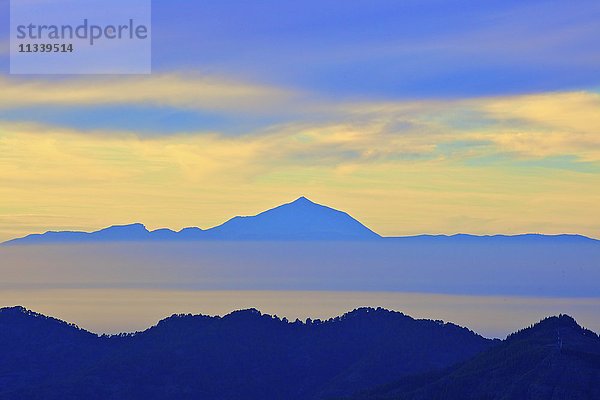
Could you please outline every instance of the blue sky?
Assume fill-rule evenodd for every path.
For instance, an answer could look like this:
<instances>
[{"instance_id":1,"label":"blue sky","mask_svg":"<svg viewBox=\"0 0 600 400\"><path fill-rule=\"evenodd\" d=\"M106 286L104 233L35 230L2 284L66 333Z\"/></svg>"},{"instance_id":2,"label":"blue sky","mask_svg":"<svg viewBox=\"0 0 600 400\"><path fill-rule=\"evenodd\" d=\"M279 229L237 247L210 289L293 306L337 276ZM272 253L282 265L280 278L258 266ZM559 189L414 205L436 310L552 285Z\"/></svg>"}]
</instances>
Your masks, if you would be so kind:
<instances>
[{"instance_id":1,"label":"blue sky","mask_svg":"<svg viewBox=\"0 0 600 400\"><path fill-rule=\"evenodd\" d=\"M596 1L470 1L408 0L400 1L374 0L334 1L330 0L278 1L174 1L153 1L153 66L155 72L190 70L304 90L335 98L408 98L469 97L562 90L585 89L599 86L600 30L600 4ZM7 39L8 0L1 0L3 20L0 38ZM7 58L3 57L2 68L7 72Z\"/></svg>"},{"instance_id":2,"label":"blue sky","mask_svg":"<svg viewBox=\"0 0 600 400\"><path fill-rule=\"evenodd\" d=\"M185 68L201 68L208 73L221 73L318 92L326 96L357 97L415 98L483 96L586 88L599 85L600 23L600 3L592 1L380 1L309 1L298 2L278 1L186 1L154 2L154 67L158 70Z\"/></svg>"}]
</instances>

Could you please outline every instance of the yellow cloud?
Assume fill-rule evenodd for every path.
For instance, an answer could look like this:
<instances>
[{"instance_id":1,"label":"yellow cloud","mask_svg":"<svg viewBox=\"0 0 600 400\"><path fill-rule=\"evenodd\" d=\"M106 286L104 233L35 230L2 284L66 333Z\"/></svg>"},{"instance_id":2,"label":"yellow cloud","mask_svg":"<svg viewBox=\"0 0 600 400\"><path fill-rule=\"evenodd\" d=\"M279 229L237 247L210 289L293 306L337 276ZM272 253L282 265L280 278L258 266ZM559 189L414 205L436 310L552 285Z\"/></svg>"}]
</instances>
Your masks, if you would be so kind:
<instances>
[{"instance_id":1,"label":"yellow cloud","mask_svg":"<svg viewBox=\"0 0 600 400\"><path fill-rule=\"evenodd\" d=\"M158 74L159 75L96 78L94 79L40 80L5 78L0 77L0 108L14 108L30 106L86 106L109 105L133 105L166 106L189 109L242 111L263 110L269 107L275 107L288 100L294 95L290 92L276 88L238 82L212 77L202 77L194 75Z\"/></svg>"},{"instance_id":2,"label":"yellow cloud","mask_svg":"<svg viewBox=\"0 0 600 400\"><path fill-rule=\"evenodd\" d=\"M583 92L574 92L551 93L490 99L483 102L481 109L496 120L505 121L517 120L553 130L558 130L576 133L600 132L600 94L592 92Z\"/></svg>"},{"instance_id":3,"label":"yellow cloud","mask_svg":"<svg viewBox=\"0 0 600 400\"><path fill-rule=\"evenodd\" d=\"M275 127L264 127L255 133L263 137L267 148L279 149L283 146L294 145L289 155L308 158L315 145L319 150L314 155L334 158L346 150L365 161L427 154L446 144L458 141L489 142L489 148L465 146L452 156L470 157L499 152L537 158L568 155L580 161L595 162L600 160L600 95L593 92L572 92L461 100L433 101L366 102L355 103L312 100L304 94L278 88L196 75L163 74L146 77L121 77L43 80L0 78L0 108L11 109L34 106L79 106L120 105L161 107L166 106L200 111L219 110L234 116L241 112L257 112L271 115L292 114L291 120ZM278 151L263 154L276 158Z\"/></svg>"},{"instance_id":4,"label":"yellow cloud","mask_svg":"<svg viewBox=\"0 0 600 400\"><path fill-rule=\"evenodd\" d=\"M570 92L511 97L507 98L489 99L473 104L480 112L493 121L485 130L484 134L475 134L474 138L490 140L497 146L498 150L512 152L525 156L542 157L567 155L574 156L581 161L595 162L600 160L600 94L591 92Z\"/></svg>"},{"instance_id":5,"label":"yellow cloud","mask_svg":"<svg viewBox=\"0 0 600 400\"><path fill-rule=\"evenodd\" d=\"M377 103L362 103L345 106L348 115L359 115L360 118L378 122L389 135L395 133L401 135L406 131L426 137L418 139L427 145L451 143L458 141L490 142L490 148L481 146L474 152L465 148L461 155L479 156L492 153L512 153L517 156L538 158L569 155L581 161L592 162L600 161L600 94L593 92L562 92L552 93L492 98L483 98L462 100ZM390 150L394 151L395 147L391 145ZM398 124L401 128L395 129Z\"/></svg>"}]
</instances>

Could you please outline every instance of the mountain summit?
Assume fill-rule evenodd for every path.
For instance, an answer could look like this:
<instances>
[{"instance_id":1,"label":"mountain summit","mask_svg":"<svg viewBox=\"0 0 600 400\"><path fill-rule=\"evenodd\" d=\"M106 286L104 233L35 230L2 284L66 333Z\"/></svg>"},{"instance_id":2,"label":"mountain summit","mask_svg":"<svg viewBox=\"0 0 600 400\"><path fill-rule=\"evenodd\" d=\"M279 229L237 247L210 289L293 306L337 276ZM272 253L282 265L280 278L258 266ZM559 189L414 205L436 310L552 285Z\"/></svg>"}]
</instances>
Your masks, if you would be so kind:
<instances>
[{"instance_id":1,"label":"mountain summit","mask_svg":"<svg viewBox=\"0 0 600 400\"><path fill-rule=\"evenodd\" d=\"M281 205L253 216L240 216L232 218L223 224L210 229L204 230L195 227L185 228L177 232L167 229L147 230L145 226L139 223L127 225L115 225L95 232L53 231L42 234L34 234L7 242L13 244L61 243L86 242L158 241L230 240L356 240L375 239L381 237L346 213L311 201L305 197L301 197L292 202Z\"/></svg>"},{"instance_id":2,"label":"mountain summit","mask_svg":"<svg viewBox=\"0 0 600 400\"><path fill-rule=\"evenodd\" d=\"M266 211L254 216L244 217L235 217L221 225L207 231L207 236L211 238L227 239L262 240L280 239L289 240L329 240L352 239L367 239L378 238L379 236L346 213L332 208L315 203L303 196L294 201Z\"/></svg>"}]
</instances>

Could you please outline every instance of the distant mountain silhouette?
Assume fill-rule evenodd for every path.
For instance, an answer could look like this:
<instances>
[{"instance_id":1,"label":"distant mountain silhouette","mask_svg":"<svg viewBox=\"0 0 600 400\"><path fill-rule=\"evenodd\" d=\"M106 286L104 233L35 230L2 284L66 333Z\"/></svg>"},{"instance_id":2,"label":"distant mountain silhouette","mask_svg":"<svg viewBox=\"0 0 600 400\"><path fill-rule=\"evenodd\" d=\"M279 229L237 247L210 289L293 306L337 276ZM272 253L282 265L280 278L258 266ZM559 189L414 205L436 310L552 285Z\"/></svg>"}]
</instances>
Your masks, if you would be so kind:
<instances>
[{"instance_id":1,"label":"distant mountain silhouette","mask_svg":"<svg viewBox=\"0 0 600 400\"><path fill-rule=\"evenodd\" d=\"M137 223L129 225L112 226L95 232L47 232L43 234L33 234L6 242L13 244L92 242L148 241L154 240L158 241L223 240L355 240L375 239L379 236L346 213L312 202L303 196L294 201L266 211L254 216L243 217L239 216L231 219L223 224L207 230L193 227L176 232L169 229L147 230L144 225Z\"/></svg>"},{"instance_id":2,"label":"distant mountain silhouette","mask_svg":"<svg viewBox=\"0 0 600 400\"><path fill-rule=\"evenodd\" d=\"M314 203L305 197L301 197L294 201L274 208L253 216L237 216L220 225L206 230L195 227L185 228L177 232L166 228L149 231L143 224L117 225L93 232L51 231L41 234L33 234L5 242L4 244L34 244L104 242L161 241L240 240L255 241L302 240L310 241L317 240L371 240L378 239L408 241L418 243L506 243L570 243L587 241L600 242L584 236L567 234L559 235L526 234L520 235L489 235L481 236L464 234L448 235L424 235L401 237L389 237L383 238L346 213L329 207Z\"/></svg>"},{"instance_id":3,"label":"distant mountain silhouette","mask_svg":"<svg viewBox=\"0 0 600 400\"><path fill-rule=\"evenodd\" d=\"M369 308L358 309L339 317L324 321L291 322L263 314L254 309L235 312L223 317L175 315L140 333L100 337L58 320L29 311L21 307L0 309L0 399L237 399L277 399L302 400L335 398L380 385L403 376L446 368L484 351L497 343L458 326L440 321L417 320L398 312Z\"/></svg>"},{"instance_id":4,"label":"distant mountain silhouette","mask_svg":"<svg viewBox=\"0 0 600 400\"><path fill-rule=\"evenodd\" d=\"M95 241L100 242L140 241L146 240L150 237L150 233L143 224L136 223L128 225L116 225L93 232L61 231L57 232L53 231L47 232L43 234L32 234L23 238L12 240L6 243L52 243L89 242ZM160 230L156 231L157 237L168 238L167 231L175 233L169 230Z\"/></svg>"},{"instance_id":5,"label":"distant mountain silhouette","mask_svg":"<svg viewBox=\"0 0 600 400\"><path fill-rule=\"evenodd\" d=\"M580 327L573 318L565 315L545 319L534 326L511 335L500 344L442 373L438 372L404 378L399 381L353 397L353 399L406 400L473 400L480 399L499 400L503 399L552 400L568 399L575 400L600 399L600 339L595 333Z\"/></svg>"},{"instance_id":6,"label":"distant mountain silhouette","mask_svg":"<svg viewBox=\"0 0 600 400\"><path fill-rule=\"evenodd\" d=\"M475 242L480 243L527 243L531 244L538 243L567 243L594 242L600 242L598 240L581 235L575 234L558 234L554 235L534 234L528 234L506 235L501 234L491 235L456 234L452 235L421 235L402 237L387 237L384 239L393 240L410 240L415 242L428 243L438 243L442 242L451 243L471 243Z\"/></svg>"}]
</instances>

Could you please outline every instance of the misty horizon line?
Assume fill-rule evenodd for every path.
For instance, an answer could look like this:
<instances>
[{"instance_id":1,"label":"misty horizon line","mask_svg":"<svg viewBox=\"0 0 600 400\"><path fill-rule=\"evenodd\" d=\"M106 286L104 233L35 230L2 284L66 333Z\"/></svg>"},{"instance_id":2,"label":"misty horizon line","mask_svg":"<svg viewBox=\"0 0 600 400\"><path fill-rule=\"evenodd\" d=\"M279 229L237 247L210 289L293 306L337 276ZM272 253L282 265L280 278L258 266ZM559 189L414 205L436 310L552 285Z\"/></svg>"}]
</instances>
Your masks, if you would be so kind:
<instances>
[{"instance_id":1,"label":"misty horizon line","mask_svg":"<svg viewBox=\"0 0 600 400\"><path fill-rule=\"evenodd\" d=\"M242 222L261 217L286 208L294 214L297 208L304 207L314 208L329 213L338 213L353 221L370 234L369 240L380 239L452 238L521 238L525 237L574 238L586 239L594 241L600 241L600 237L594 237L572 232L550 233L533 232L533 231L517 233L496 233L474 234L461 231L450 233L424 233L404 235L395 235L383 236L365 226L346 212L311 201L304 195L291 202L282 204L253 215L235 216L220 224L204 229L197 226L189 226L176 230L166 227L149 230L144 223L136 222L121 224L115 224L92 231L74 230L49 230L42 233L31 233L24 236L13 238L0 243L1 244L11 244L33 238L42 238L46 235L53 234L71 234L90 235L107 233L112 230L126 230L134 235L162 235L161 238L154 238L158 241L166 241L180 239L173 236L168 239L165 235L208 234L218 230L229 224ZM198 236L187 240L239 240L244 238L200 237ZM308 236L302 239L281 237L270 238L272 240L327 240L328 238L317 237L313 239ZM354 237L346 237L330 238L328 240L365 240L365 237L358 236ZM113 240L102 240L105 241L136 241L135 238L120 237ZM256 240L264 240L266 239L257 237ZM139 241L148 240L139 238Z\"/></svg>"}]
</instances>

